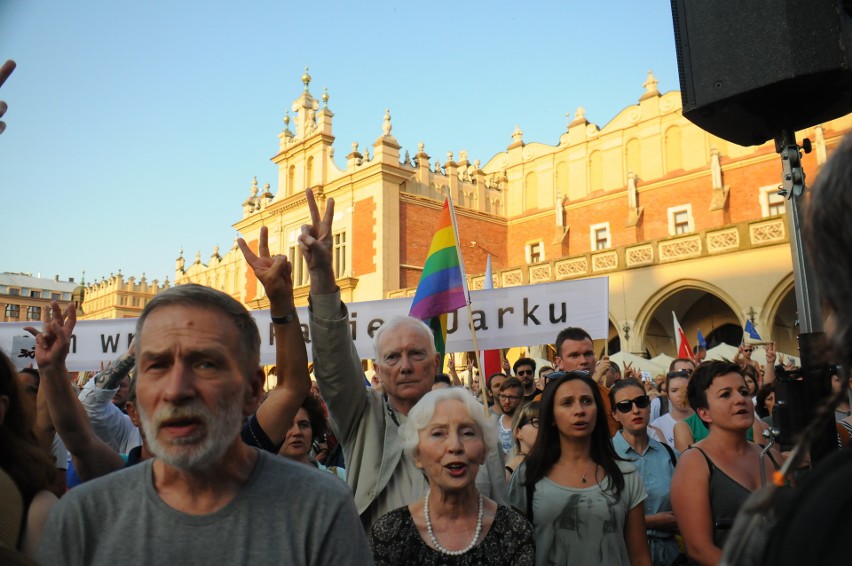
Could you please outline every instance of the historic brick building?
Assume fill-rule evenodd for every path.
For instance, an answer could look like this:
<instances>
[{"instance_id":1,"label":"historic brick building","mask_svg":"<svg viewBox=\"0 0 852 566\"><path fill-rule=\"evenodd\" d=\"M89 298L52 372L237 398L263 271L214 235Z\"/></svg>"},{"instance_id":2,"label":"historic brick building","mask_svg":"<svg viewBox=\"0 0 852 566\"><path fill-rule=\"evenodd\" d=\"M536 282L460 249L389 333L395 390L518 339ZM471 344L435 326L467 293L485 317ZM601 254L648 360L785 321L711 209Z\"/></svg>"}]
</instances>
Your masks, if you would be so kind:
<instances>
[{"instance_id":1,"label":"historic brick building","mask_svg":"<svg viewBox=\"0 0 852 566\"><path fill-rule=\"evenodd\" d=\"M414 294L445 194L451 194L456 205L461 246L471 288L481 288L487 255L493 256L495 287L604 275L610 276L610 346L634 352L673 353L671 311L675 311L690 338L700 328L710 343L738 343L746 317L753 321L764 338L774 338L784 351L795 352L793 277L784 199L776 194L782 167L772 144L742 148L708 134L682 118L680 92L660 93L650 71L636 104L627 107L602 128L588 121L580 107L555 146L525 141L519 127L506 150L484 162L470 160L464 151L437 160L422 147L404 152L393 135L390 112L377 125L377 139L371 148L354 144L339 166L334 156L333 116L325 93L319 101L309 92L310 76L303 76L304 89L287 114L273 161L278 167L277 191L252 183L235 228L255 247L261 226L269 226L271 250L294 259L298 301L306 304L307 275L297 252L299 227L309 219L303 191L311 186L321 201L335 197L334 262L345 301L359 301ZM176 264L175 284L192 281L222 289L251 308L265 308L268 303L235 246L221 256L217 247L205 265L199 253L188 267L182 253ZM799 132L813 141L814 151L803 159L811 182L826 156L852 126L849 116Z\"/></svg>"}]
</instances>

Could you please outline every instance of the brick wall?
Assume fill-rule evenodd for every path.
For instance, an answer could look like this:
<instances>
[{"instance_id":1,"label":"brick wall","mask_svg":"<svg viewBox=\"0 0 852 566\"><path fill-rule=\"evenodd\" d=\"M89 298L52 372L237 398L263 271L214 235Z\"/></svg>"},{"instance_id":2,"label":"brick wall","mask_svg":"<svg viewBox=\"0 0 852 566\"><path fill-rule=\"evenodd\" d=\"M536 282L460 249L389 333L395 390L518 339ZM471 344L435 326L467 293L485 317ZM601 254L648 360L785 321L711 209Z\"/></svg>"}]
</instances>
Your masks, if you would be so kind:
<instances>
[{"instance_id":1,"label":"brick wall","mask_svg":"<svg viewBox=\"0 0 852 566\"><path fill-rule=\"evenodd\" d=\"M353 275L356 277L376 271L376 236L375 225L376 205L375 200L371 197L354 203L353 214L352 254L353 268Z\"/></svg>"}]
</instances>

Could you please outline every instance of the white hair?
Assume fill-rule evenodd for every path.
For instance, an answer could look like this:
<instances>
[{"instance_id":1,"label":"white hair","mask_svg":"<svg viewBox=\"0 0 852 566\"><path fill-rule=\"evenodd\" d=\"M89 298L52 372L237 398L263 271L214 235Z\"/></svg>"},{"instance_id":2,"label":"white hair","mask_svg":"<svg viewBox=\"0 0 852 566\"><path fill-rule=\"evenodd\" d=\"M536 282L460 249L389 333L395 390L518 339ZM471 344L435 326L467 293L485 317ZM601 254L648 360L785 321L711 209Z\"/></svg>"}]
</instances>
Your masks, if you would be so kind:
<instances>
[{"instance_id":1,"label":"white hair","mask_svg":"<svg viewBox=\"0 0 852 566\"><path fill-rule=\"evenodd\" d=\"M399 432L403 450L412 458L416 453L420 431L426 428L433 418L437 405L442 402L450 400L458 400L464 404L468 414L472 418L482 434L486 452L490 452L497 444L497 429L495 425L485 414L483 408L466 389L459 387L451 387L431 391L422 397L410 411L405 422L400 428Z\"/></svg>"},{"instance_id":2,"label":"white hair","mask_svg":"<svg viewBox=\"0 0 852 566\"><path fill-rule=\"evenodd\" d=\"M428 339L429 349L428 354L431 356L437 353L435 347L433 330L422 321L416 318L408 316L393 316L382 324L374 334L373 341L375 360L381 361L379 345L382 335L387 331L406 326L410 328L421 332Z\"/></svg>"}]
</instances>

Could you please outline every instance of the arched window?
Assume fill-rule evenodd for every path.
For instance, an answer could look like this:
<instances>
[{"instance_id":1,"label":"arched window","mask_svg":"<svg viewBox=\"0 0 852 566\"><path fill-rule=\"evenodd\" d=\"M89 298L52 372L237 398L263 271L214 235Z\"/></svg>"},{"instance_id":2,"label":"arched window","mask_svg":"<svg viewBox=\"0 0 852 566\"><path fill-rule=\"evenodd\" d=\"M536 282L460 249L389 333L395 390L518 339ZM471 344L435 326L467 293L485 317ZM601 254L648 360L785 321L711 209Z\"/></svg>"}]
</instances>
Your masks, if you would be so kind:
<instances>
[{"instance_id":1,"label":"arched window","mask_svg":"<svg viewBox=\"0 0 852 566\"><path fill-rule=\"evenodd\" d=\"M290 165L288 172L288 183L287 188L289 196L296 193L295 180L295 165Z\"/></svg>"},{"instance_id":2,"label":"arched window","mask_svg":"<svg viewBox=\"0 0 852 566\"><path fill-rule=\"evenodd\" d=\"M538 195L537 176L535 172L530 172L525 176L524 191L524 208L528 210L538 208Z\"/></svg>"},{"instance_id":3,"label":"arched window","mask_svg":"<svg viewBox=\"0 0 852 566\"><path fill-rule=\"evenodd\" d=\"M626 154L626 159L627 171L641 177L640 168L641 164L640 155L640 145L638 139L632 138L627 142L625 150Z\"/></svg>"},{"instance_id":4,"label":"arched window","mask_svg":"<svg viewBox=\"0 0 852 566\"><path fill-rule=\"evenodd\" d=\"M590 191L592 192L603 189L603 165L602 156L600 151L593 151L589 158L589 183Z\"/></svg>"},{"instance_id":5,"label":"arched window","mask_svg":"<svg viewBox=\"0 0 852 566\"><path fill-rule=\"evenodd\" d=\"M665 137L666 171L671 172L676 170L683 169L682 148L680 127L674 126L666 130Z\"/></svg>"},{"instance_id":6,"label":"arched window","mask_svg":"<svg viewBox=\"0 0 852 566\"><path fill-rule=\"evenodd\" d=\"M306 176L306 187L312 187L314 183L313 178L313 170L314 158L310 156L307 161Z\"/></svg>"}]
</instances>

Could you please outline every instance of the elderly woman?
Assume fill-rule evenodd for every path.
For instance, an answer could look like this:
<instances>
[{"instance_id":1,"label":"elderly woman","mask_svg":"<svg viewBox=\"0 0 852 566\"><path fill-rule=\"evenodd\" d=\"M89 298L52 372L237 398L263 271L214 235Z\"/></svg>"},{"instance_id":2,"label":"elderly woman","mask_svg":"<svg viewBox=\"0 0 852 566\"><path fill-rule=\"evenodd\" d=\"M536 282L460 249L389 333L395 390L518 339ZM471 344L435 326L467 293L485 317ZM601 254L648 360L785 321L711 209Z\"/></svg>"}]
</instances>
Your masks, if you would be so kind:
<instances>
[{"instance_id":1,"label":"elderly woman","mask_svg":"<svg viewBox=\"0 0 852 566\"><path fill-rule=\"evenodd\" d=\"M535 550L532 526L517 513L483 496L475 486L475 477L489 450L496 442L496 428L485 416L482 407L461 387L428 392L412 409L400 430L401 443L427 478L429 487L424 497L409 505L392 511L378 520L372 528L371 541L376 565L416 564L421 565L445 564L458 565L478 564L533 565Z\"/></svg>"}]
</instances>

